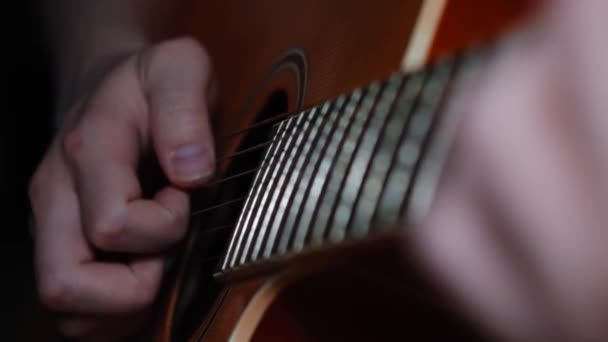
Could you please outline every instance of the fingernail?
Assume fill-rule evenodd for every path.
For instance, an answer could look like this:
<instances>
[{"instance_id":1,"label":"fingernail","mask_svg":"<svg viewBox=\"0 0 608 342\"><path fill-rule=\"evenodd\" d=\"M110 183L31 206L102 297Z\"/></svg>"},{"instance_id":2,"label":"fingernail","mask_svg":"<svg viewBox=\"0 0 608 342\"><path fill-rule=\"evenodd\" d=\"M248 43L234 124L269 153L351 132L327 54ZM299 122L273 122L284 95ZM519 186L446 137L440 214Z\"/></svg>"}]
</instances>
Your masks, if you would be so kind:
<instances>
[{"instance_id":1,"label":"fingernail","mask_svg":"<svg viewBox=\"0 0 608 342\"><path fill-rule=\"evenodd\" d=\"M209 176L213 171L213 164L212 155L209 150L209 149L201 145L185 145L178 148L173 154L171 158L171 166L175 176L178 180L188 182L195 181Z\"/></svg>"}]
</instances>

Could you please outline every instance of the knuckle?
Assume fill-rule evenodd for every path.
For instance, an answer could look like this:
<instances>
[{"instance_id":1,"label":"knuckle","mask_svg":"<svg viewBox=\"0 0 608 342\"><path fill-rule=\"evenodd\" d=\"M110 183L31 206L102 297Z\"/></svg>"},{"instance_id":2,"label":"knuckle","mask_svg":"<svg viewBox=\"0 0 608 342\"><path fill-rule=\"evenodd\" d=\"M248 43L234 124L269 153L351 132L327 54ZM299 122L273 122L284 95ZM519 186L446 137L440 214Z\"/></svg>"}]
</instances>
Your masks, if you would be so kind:
<instances>
[{"instance_id":1,"label":"knuckle","mask_svg":"<svg viewBox=\"0 0 608 342\"><path fill-rule=\"evenodd\" d=\"M71 286L67 278L55 275L53 276L43 276L38 285L39 296L42 304L49 309L53 311L63 311L69 306L69 298L71 294Z\"/></svg>"},{"instance_id":2,"label":"knuckle","mask_svg":"<svg viewBox=\"0 0 608 342\"><path fill-rule=\"evenodd\" d=\"M89 228L89 239L94 246L102 250L111 251L116 244L122 237L125 232L125 227L113 216L97 216L92 221Z\"/></svg>"}]
</instances>

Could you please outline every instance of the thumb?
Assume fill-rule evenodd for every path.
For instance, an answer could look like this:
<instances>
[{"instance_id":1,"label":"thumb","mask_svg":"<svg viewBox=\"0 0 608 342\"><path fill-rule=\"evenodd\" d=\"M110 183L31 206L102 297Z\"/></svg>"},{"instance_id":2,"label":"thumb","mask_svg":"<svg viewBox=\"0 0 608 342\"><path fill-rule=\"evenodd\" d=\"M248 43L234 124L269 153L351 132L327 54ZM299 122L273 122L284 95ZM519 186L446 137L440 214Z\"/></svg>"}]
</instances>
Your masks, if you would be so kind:
<instances>
[{"instance_id":1,"label":"thumb","mask_svg":"<svg viewBox=\"0 0 608 342\"><path fill-rule=\"evenodd\" d=\"M143 54L141 61L143 86L148 101L150 118L149 127L153 144L159 161L170 182L178 186L191 188L203 184L213 175L215 163L215 154L208 109L207 92L211 69L209 57L200 45L193 39L182 38L161 43Z\"/></svg>"}]
</instances>

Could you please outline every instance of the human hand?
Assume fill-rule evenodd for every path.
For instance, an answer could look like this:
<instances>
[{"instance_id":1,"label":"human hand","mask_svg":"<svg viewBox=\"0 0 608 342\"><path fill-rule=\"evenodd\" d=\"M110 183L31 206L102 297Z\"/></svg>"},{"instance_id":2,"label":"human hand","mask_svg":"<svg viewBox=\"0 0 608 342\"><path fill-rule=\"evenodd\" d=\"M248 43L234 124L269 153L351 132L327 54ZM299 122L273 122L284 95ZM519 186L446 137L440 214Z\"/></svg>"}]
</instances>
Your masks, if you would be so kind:
<instances>
[{"instance_id":1,"label":"human hand","mask_svg":"<svg viewBox=\"0 0 608 342\"><path fill-rule=\"evenodd\" d=\"M607 202L608 104L604 90L608 79L608 44L604 41L608 26L603 14L608 10L608 3L602 0L546 2L546 11L531 37L501 54L467 101L470 105L432 209L414 239L414 246L421 260L464 311L499 338L510 341L604 341L608 339L608 269L605 262L608 258L608 212L604 209Z\"/></svg>"},{"instance_id":2,"label":"human hand","mask_svg":"<svg viewBox=\"0 0 608 342\"><path fill-rule=\"evenodd\" d=\"M35 268L41 302L59 317L59 329L70 338L107 340L126 336L147 318L146 309L153 303L160 284L168 249L184 235L189 215L189 199L186 190L204 184L214 173L214 148L207 108L207 91L211 65L205 51L193 40L184 38L161 43L129 55L105 69L101 76L75 85L79 93L70 94L55 138L31 181L29 191L34 220ZM142 189L137 176L138 163L147 150L153 150L170 184L159 191L151 198L142 198ZM104 253L119 253L125 257L119 261L104 258Z\"/></svg>"}]
</instances>

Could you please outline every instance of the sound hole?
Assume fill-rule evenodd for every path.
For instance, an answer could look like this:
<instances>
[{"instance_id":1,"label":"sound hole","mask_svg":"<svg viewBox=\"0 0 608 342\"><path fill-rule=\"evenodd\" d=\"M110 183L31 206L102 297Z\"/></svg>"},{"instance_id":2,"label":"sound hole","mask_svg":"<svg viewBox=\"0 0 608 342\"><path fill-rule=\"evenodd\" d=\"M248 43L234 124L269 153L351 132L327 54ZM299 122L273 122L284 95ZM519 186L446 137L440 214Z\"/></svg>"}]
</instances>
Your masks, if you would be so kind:
<instances>
[{"instance_id":1,"label":"sound hole","mask_svg":"<svg viewBox=\"0 0 608 342\"><path fill-rule=\"evenodd\" d=\"M214 280L213 274L218 268L218 264L230 238L244 202L240 202L233 205L226 206L207 212L193 220L191 228L196 230L193 237L193 246L191 254L185 262L186 269L183 280L180 285L181 289L174 315L172 337L173 341L185 341L192 335L209 312L223 285ZM205 208L213 206L246 196L256 174L252 173L246 176L236 178L232 180L207 189L198 194L193 195L192 202L192 208ZM221 178L239 174L258 167L264 155L265 149L259 149L253 152L247 153L233 159L227 171ZM256 122L260 122L288 111L288 98L286 92L282 90L278 90L271 95L256 118ZM250 130L243 138L237 150L242 150L265 142L272 138L272 124Z\"/></svg>"}]
</instances>

